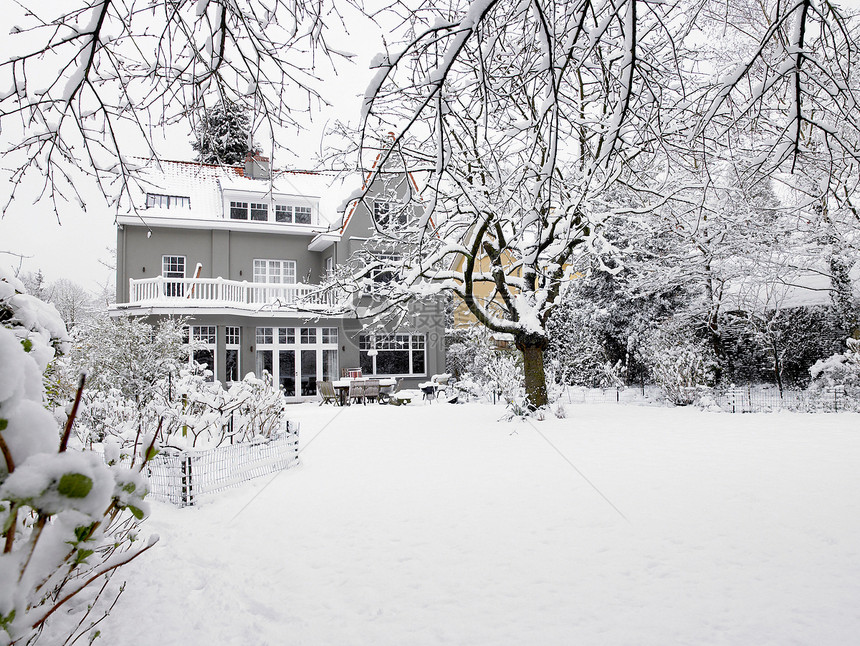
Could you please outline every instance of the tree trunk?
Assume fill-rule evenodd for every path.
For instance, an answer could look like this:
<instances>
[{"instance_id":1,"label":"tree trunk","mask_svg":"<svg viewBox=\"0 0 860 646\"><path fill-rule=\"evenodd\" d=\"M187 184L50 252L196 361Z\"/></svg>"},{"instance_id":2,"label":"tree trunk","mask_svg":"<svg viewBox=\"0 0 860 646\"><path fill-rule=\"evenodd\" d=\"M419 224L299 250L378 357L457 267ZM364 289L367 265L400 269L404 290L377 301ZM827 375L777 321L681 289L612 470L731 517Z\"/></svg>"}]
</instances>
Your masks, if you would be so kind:
<instances>
[{"instance_id":1,"label":"tree trunk","mask_svg":"<svg viewBox=\"0 0 860 646\"><path fill-rule=\"evenodd\" d=\"M548 344L546 338L538 335L521 335L516 337L516 347L522 352L524 360L524 366L525 386L529 409L532 410L547 405L548 401L544 367L544 352Z\"/></svg>"}]
</instances>

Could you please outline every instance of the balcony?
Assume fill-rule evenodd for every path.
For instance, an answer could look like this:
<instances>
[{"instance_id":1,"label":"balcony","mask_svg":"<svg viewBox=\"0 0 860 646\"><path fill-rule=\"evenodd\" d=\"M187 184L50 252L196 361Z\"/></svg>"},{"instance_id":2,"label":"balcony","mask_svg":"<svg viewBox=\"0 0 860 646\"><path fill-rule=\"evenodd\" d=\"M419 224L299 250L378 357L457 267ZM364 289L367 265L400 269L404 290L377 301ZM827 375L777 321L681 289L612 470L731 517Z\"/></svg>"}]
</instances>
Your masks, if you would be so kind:
<instances>
[{"instance_id":1,"label":"balcony","mask_svg":"<svg viewBox=\"0 0 860 646\"><path fill-rule=\"evenodd\" d=\"M318 285L271 283L251 283L220 278L167 278L159 276L154 278L129 280L129 302L121 307L207 307L241 309L250 311L269 310L297 310L321 312L335 309L340 303L333 290L324 290Z\"/></svg>"}]
</instances>

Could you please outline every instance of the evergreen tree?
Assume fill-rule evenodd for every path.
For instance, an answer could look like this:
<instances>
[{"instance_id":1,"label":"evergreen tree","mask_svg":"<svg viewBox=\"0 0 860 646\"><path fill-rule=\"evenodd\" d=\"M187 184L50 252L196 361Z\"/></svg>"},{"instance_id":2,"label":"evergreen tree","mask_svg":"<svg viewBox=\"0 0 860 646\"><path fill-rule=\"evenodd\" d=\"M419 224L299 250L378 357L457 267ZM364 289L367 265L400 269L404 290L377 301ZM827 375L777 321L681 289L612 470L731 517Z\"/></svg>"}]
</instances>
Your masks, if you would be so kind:
<instances>
[{"instance_id":1,"label":"evergreen tree","mask_svg":"<svg viewBox=\"0 0 860 646\"><path fill-rule=\"evenodd\" d=\"M249 153L254 152L251 142L251 121L247 111L241 104L219 101L215 106L206 109L195 127L196 141L192 143L193 149L198 152L197 161L209 164L241 164Z\"/></svg>"}]
</instances>

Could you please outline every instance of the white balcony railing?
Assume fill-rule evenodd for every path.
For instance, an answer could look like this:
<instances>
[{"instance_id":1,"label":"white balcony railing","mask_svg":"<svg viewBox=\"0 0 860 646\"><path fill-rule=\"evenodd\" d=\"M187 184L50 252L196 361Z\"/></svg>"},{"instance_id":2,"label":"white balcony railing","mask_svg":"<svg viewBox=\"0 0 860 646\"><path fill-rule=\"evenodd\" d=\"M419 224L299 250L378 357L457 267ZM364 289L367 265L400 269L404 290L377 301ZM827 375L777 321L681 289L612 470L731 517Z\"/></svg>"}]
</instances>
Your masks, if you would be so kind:
<instances>
[{"instance_id":1,"label":"white balcony railing","mask_svg":"<svg viewBox=\"0 0 860 646\"><path fill-rule=\"evenodd\" d=\"M167 278L159 276L154 278L129 280L129 305L151 306L160 304L174 306L182 305L236 307L255 310L267 306L286 309L334 307L338 302L331 290L322 291L320 286L300 284L251 283L220 278Z\"/></svg>"}]
</instances>

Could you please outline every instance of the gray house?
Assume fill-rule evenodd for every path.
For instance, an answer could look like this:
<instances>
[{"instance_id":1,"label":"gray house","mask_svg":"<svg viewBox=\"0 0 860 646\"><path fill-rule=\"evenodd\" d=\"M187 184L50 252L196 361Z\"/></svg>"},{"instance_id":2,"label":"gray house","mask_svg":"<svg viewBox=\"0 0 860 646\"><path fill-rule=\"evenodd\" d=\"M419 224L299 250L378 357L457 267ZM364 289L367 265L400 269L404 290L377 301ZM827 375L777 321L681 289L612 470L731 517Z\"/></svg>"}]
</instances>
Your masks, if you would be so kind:
<instances>
[{"instance_id":1,"label":"gray house","mask_svg":"<svg viewBox=\"0 0 860 646\"><path fill-rule=\"evenodd\" d=\"M162 162L160 171L147 174L146 210L117 216L117 304L111 313L148 317L179 316L189 318L189 333L197 348L195 360L207 364L221 383L233 382L249 372L271 374L292 401L317 396L317 381L339 379L342 370L361 367L364 375L401 377L410 386L444 370L444 319L442 303L424 303L396 329L368 330L359 317L372 293L347 294L355 309L337 315L332 304L337 295L319 288L334 271L368 246L376 229L395 225L393 203L417 188L411 175L394 175L362 201L354 200L338 211L337 200L343 198L330 175L291 171L270 173L267 159L258 156L242 166L227 167L185 162Z\"/></svg>"}]
</instances>

